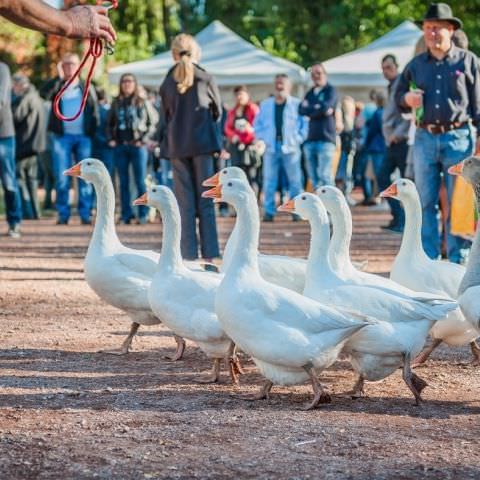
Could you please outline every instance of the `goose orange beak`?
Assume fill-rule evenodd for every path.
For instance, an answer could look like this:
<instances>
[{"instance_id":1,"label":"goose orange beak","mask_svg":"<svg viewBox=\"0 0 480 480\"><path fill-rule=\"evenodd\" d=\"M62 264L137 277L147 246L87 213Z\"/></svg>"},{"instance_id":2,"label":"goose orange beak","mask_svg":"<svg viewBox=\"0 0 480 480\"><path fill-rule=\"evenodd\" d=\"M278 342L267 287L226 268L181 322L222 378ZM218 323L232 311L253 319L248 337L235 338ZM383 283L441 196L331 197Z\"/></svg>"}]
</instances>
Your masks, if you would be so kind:
<instances>
[{"instance_id":1,"label":"goose orange beak","mask_svg":"<svg viewBox=\"0 0 480 480\"><path fill-rule=\"evenodd\" d=\"M453 166L452 166L448 169L448 173L452 175L461 175L463 170L463 162L461 162L457 164Z\"/></svg>"},{"instance_id":2,"label":"goose orange beak","mask_svg":"<svg viewBox=\"0 0 480 480\"><path fill-rule=\"evenodd\" d=\"M70 176L80 176L81 174L81 168L80 163L77 163L69 169L65 170L63 173L63 175Z\"/></svg>"},{"instance_id":3,"label":"goose orange beak","mask_svg":"<svg viewBox=\"0 0 480 480\"><path fill-rule=\"evenodd\" d=\"M279 206L277 210L280 212L294 213L295 211L295 204L294 199L291 199L289 200L280 206Z\"/></svg>"},{"instance_id":4,"label":"goose orange beak","mask_svg":"<svg viewBox=\"0 0 480 480\"><path fill-rule=\"evenodd\" d=\"M214 187L218 185L220 180L220 174L218 171L216 174L209 178L205 180L202 184L203 186L208 187Z\"/></svg>"},{"instance_id":5,"label":"goose orange beak","mask_svg":"<svg viewBox=\"0 0 480 480\"><path fill-rule=\"evenodd\" d=\"M202 195L203 198L210 198L214 199L214 202L218 202L221 200L222 194L222 186L219 184L208 190L203 192Z\"/></svg>"},{"instance_id":6,"label":"goose orange beak","mask_svg":"<svg viewBox=\"0 0 480 480\"><path fill-rule=\"evenodd\" d=\"M133 205L137 206L148 205L148 195L149 194L145 193L144 194L135 200L134 199Z\"/></svg>"},{"instance_id":7,"label":"goose orange beak","mask_svg":"<svg viewBox=\"0 0 480 480\"><path fill-rule=\"evenodd\" d=\"M398 190L396 184L391 184L388 188L381 192L380 195L382 197L396 197L398 194Z\"/></svg>"}]
</instances>

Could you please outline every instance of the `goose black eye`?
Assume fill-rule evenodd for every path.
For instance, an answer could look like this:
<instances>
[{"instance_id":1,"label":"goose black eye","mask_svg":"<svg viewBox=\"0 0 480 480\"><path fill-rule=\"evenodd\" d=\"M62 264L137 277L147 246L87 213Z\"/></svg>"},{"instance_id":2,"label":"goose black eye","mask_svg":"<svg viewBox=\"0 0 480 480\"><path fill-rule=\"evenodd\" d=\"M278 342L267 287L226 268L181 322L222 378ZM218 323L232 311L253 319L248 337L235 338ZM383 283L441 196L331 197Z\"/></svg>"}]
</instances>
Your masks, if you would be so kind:
<instances>
[{"instance_id":1,"label":"goose black eye","mask_svg":"<svg viewBox=\"0 0 480 480\"><path fill-rule=\"evenodd\" d=\"M326 193L326 189L322 189L321 192L321 193L325 194Z\"/></svg>"},{"instance_id":2,"label":"goose black eye","mask_svg":"<svg viewBox=\"0 0 480 480\"><path fill-rule=\"evenodd\" d=\"M306 196L302 196L301 198L302 200L306 200Z\"/></svg>"},{"instance_id":3,"label":"goose black eye","mask_svg":"<svg viewBox=\"0 0 480 480\"><path fill-rule=\"evenodd\" d=\"M228 173L227 170L224 170L222 173L226 175Z\"/></svg>"},{"instance_id":4,"label":"goose black eye","mask_svg":"<svg viewBox=\"0 0 480 480\"><path fill-rule=\"evenodd\" d=\"M229 181L227 185L229 186L227 187L231 187L234 185L230 182Z\"/></svg>"},{"instance_id":5,"label":"goose black eye","mask_svg":"<svg viewBox=\"0 0 480 480\"><path fill-rule=\"evenodd\" d=\"M90 166L92 165L92 162L88 161L90 162L87 162L87 165Z\"/></svg>"},{"instance_id":6,"label":"goose black eye","mask_svg":"<svg viewBox=\"0 0 480 480\"><path fill-rule=\"evenodd\" d=\"M406 186L407 184L406 180L405 182L404 180L402 183L402 186Z\"/></svg>"},{"instance_id":7,"label":"goose black eye","mask_svg":"<svg viewBox=\"0 0 480 480\"><path fill-rule=\"evenodd\" d=\"M157 192L157 189L156 188L152 188L152 192L155 193Z\"/></svg>"}]
</instances>

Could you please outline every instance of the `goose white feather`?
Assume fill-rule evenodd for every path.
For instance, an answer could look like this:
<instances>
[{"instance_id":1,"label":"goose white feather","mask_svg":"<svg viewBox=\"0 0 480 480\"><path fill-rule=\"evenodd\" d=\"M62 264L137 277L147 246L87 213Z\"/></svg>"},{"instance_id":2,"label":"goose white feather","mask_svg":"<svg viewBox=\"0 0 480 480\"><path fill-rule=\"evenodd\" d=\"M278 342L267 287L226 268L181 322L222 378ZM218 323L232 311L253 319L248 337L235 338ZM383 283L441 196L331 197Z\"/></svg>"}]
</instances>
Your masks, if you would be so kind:
<instances>
[{"instance_id":1,"label":"goose white feather","mask_svg":"<svg viewBox=\"0 0 480 480\"><path fill-rule=\"evenodd\" d=\"M156 271L153 277L148 293L148 297L151 308L171 330L185 338L195 341L207 356L216 359L233 358L233 344L221 327L214 310L215 296L223 275L210 272L188 269L182 261L180 250L181 225L180 214L177 202L173 193L169 188L161 186L151 186L145 195L136 200L135 204L145 204L156 208L160 213L163 224L163 232L162 249ZM211 381L218 381L218 376L215 365ZM235 374L231 378L236 381Z\"/></svg>"},{"instance_id":2,"label":"goose white feather","mask_svg":"<svg viewBox=\"0 0 480 480\"><path fill-rule=\"evenodd\" d=\"M415 300L405 294L380 287L354 284L348 280L342 279L330 265L329 255L330 233L327 211L319 197L309 193L303 193L295 198L290 204L291 211L298 214L310 222L312 235L306 276L305 295L326 304L359 310L363 314L370 315L383 320L366 327L352 336L345 344L344 352L350 355L354 367L362 379L373 380L380 380L393 373L400 365L404 364L408 377L406 381L409 386L415 383L412 379L413 373L409 371L409 359L420 352L429 330L435 321L440 320L457 307L456 301L448 300ZM419 402L420 393L414 387L412 391Z\"/></svg>"},{"instance_id":3,"label":"goose white feather","mask_svg":"<svg viewBox=\"0 0 480 480\"><path fill-rule=\"evenodd\" d=\"M405 211L405 227L400 249L394 261L390 275L391 279L413 290L448 296L456 299L461 281L465 274L465 267L446 261L432 260L426 254L423 248L421 239L422 219L422 212L420 200L415 184L410 180L401 178L394 182L382 195L391 197L401 201ZM450 345L464 345L475 340L479 333L465 318L461 311L456 311L447 321L435 324L430 333L433 338L444 342Z\"/></svg>"},{"instance_id":4,"label":"goose white feather","mask_svg":"<svg viewBox=\"0 0 480 480\"><path fill-rule=\"evenodd\" d=\"M230 203L237 211L238 238L229 264L217 293L215 309L223 329L241 349L251 356L263 375L272 382L287 385L303 382L310 378L314 387L315 397L312 407L316 405L324 393L317 383L316 374L334 362L347 339L367 325L366 317L360 314L346 313L323 305L285 288L268 282L261 277L258 264L259 216L255 195L247 182L236 179L232 179L217 187L221 200Z\"/></svg>"},{"instance_id":5,"label":"goose white feather","mask_svg":"<svg viewBox=\"0 0 480 480\"><path fill-rule=\"evenodd\" d=\"M104 301L128 314L133 323L131 332L119 350L113 350L108 353L127 353L139 325L152 325L161 323L161 319L152 312L148 299L148 291L158 258L158 254L149 250L135 250L122 244L117 235L114 222L115 196L109 173L101 161L91 158L86 158L63 174L80 177L93 184L97 199L97 215L93 233L89 245L84 264L85 278L91 289ZM184 345L182 339L176 338L179 349Z\"/></svg>"}]
</instances>

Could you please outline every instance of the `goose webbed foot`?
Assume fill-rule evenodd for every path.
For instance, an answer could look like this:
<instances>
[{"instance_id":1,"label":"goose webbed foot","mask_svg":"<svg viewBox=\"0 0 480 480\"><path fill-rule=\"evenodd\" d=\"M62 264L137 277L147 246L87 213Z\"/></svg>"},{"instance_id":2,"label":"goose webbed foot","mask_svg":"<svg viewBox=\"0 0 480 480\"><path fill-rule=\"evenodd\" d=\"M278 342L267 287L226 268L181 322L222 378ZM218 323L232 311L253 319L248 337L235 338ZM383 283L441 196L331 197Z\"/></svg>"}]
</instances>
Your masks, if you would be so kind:
<instances>
[{"instance_id":1,"label":"goose webbed foot","mask_svg":"<svg viewBox=\"0 0 480 480\"><path fill-rule=\"evenodd\" d=\"M226 362L228 366L229 371L231 380L234 385L239 385L239 375L243 374L243 370L241 368L241 364L239 367L239 362L238 358L227 357Z\"/></svg>"},{"instance_id":2,"label":"goose webbed foot","mask_svg":"<svg viewBox=\"0 0 480 480\"><path fill-rule=\"evenodd\" d=\"M434 339L429 347L425 348L413 361L412 366L410 367L415 368L425 363L426 361L434 350L442 343L442 339Z\"/></svg>"},{"instance_id":3,"label":"goose webbed foot","mask_svg":"<svg viewBox=\"0 0 480 480\"><path fill-rule=\"evenodd\" d=\"M218 382L220 375L220 362L221 360L217 358L214 359L213 367L211 372L208 376L204 377L194 378L194 382L203 384L216 383Z\"/></svg>"},{"instance_id":4,"label":"goose webbed foot","mask_svg":"<svg viewBox=\"0 0 480 480\"><path fill-rule=\"evenodd\" d=\"M356 382L351 390L345 393L344 396L348 396L353 399L361 398L366 396L364 389L364 379L362 375L360 375Z\"/></svg>"},{"instance_id":5,"label":"goose webbed foot","mask_svg":"<svg viewBox=\"0 0 480 480\"><path fill-rule=\"evenodd\" d=\"M421 397L421 393L424 388L428 385L425 381L418 376L412 372L410 362L410 354L405 354L404 357L403 378L405 382L413 394L415 398L416 406L420 405L423 401Z\"/></svg>"},{"instance_id":6,"label":"goose webbed foot","mask_svg":"<svg viewBox=\"0 0 480 480\"><path fill-rule=\"evenodd\" d=\"M312 383L314 393L314 397L311 403L305 406L303 410L307 411L315 408L321 404L331 403L332 400L330 395L325 389L318 379L315 371L312 364L303 367L308 374Z\"/></svg>"},{"instance_id":7,"label":"goose webbed foot","mask_svg":"<svg viewBox=\"0 0 480 480\"><path fill-rule=\"evenodd\" d=\"M129 334L122 344L120 348L114 349L102 350L98 352L101 353L116 355L124 355L128 353L132 343L133 339L137 332L139 328L140 324L136 323L137 322L132 322Z\"/></svg>"},{"instance_id":8,"label":"goose webbed foot","mask_svg":"<svg viewBox=\"0 0 480 480\"><path fill-rule=\"evenodd\" d=\"M470 364L470 365L475 366L480 366L480 348L476 342L475 340L470 343L470 345L471 351L474 358L473 359Z\"/></svg>"},{"instance_id":9,"label":"goose webbed foot","mask_svg":"<svg viewBox=\"0 0 480 480\"><path fill-rule=\"evenodd\" d=\"M181 360L183 357L184 352L186 347L186 343L184 339L178 335L174 335L174 336L177 346L175 353L173 357L167 357L167 359L173 361L173 362Z\"/></svg>"},{"instance_id":10,"label":"goose webbed foot","mask_svg":"<svg viewBox=\"0 0 480 480\"><path fill-rule=\"evenodd\" d=\"M246 401L255 401L259 400L268 399L269 398L269 394L273 385L272 381L266 380L262 386L260 388L257 393L253 394L243 395L239 395L238 398L239 398Z\"/></svg>"}]
</instances>

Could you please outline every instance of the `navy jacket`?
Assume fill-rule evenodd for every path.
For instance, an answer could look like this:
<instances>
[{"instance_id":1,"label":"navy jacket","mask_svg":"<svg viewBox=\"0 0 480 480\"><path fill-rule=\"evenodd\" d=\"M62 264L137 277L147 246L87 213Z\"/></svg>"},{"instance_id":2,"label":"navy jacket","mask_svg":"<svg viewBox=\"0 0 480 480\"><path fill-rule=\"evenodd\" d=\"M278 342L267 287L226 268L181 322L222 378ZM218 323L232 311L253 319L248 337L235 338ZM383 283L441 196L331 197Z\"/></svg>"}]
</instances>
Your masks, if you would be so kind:
<instances>
[{"instance_id":1,"label":"navy jacket","mask_svg":"<svg viewBox=\"0 0 480 480\"><path fill-rule=\"evenodd\" d=\"M338 99L336 89L328 83L315 95L313 87L307 93L303 101L299 107L299 114L310 118L308 135L306 141L320 141L336 143L336 132L335 111Z\"/></svg>"},{"instance_id":2,"label":"navy jacket","mask_svg":"<svg viewBox=\"0 0 480 480\"><path fill-rule=\"evenodd\" d=\"M222 111L220 95L218 88L212 76L199 66L195 64L194 84L184 94L180 94L177 89L177 84L173 77L173 67L168 73L160 88L161 103L166 125L166 133L162 147L163 154L166 158L173 159L188 158L205 154L212 154L220 151L222 147L219 132L219 123Z\"/></svg>"}]
</instances>

